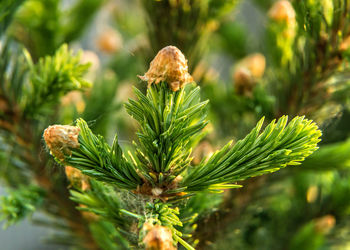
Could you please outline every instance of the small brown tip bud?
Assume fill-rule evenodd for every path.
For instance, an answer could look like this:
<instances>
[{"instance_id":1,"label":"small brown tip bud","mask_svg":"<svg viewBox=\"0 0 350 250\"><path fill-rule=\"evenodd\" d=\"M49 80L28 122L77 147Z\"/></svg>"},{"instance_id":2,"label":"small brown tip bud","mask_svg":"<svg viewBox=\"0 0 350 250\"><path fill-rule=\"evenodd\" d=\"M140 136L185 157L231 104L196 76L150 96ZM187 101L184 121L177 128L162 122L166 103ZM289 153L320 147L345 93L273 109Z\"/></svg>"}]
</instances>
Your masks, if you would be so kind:
<instances>
[{"instance_id":1,"label":"small brown tip bud","mask_svg":"<svg viewBox=\"0 0 350 250\"><path fill-rule=\"evenodd\" d=\"M66 155L70 155L71 153L70 149L79 147L78 137L80 129L78 127L66 125L54 125L48 127L44 132L44 139L51 152L51 154L58 158L59 160L63 161Z\"/></svg>"},{"instance_id":2,"label":"small brown tip bud","mask_svg":"<svg viewBox=\"0 0 350 250\"><path fill-rule=\"evenodd\" d=\"M169 85L172 90L176 91L183 87L187 83L194 81L192 77L188 72L188 68L187 61L185 57L179 49L174 46L167 46L158 52L156 56L150 64L150 69L142 76L138 77L144 81L147 81L149 86L153 83L157 84L162 81L166 81Z\"/></svg>"},{"instance_id":3,"label":"small brown tip bud","mask_svg":"<svg viewBox=\"0 0 350 250\"><path fill-rule=\"evenodd\" d=\"M148 231L143 241L144 245L145 243L146 250L173 250L177 249L173 246L172 232L171 234L171 230L163 226L157 225L154 226L149 224L145 224L144 227L146 231Z\"/></svg>"},{"instance_id":4,"label":"small brown tip bud","mask_svg":"<svg viewBox=\"0 0 350 250\"><path fill-rule=\"evenodd\" d=\"M72 186L80 188L83 191L89 190L90 188L89 177L83 174L82 173L81 171L75 168L70 166L66 166L65 169L65 171L66 175Z\"/></svg>"},{"instance_id":5,"label":"small brown tip bud","mask_svg":"<svg viewBox=\"0 0 350 250\"><path fill-rule=\"evenodd\" d=\"M122 39L119 33L113 29L109 29L105 31L98 37L97 41L97 45L100 50L108 54L117 52L122 46Z\"/></svg>"},{"instance_id":6,"label":"small brown tip bud","mask_svg":"<svg viewBox=\"0 0 350 250\"><path fill-rule=\"evenodd\" d=\"M326 215L322 217L315 220L315 230L320 233L325 234L327 234L334 226L336 222L336 220L334 216L332 215Z\"/></svg>"},{"instance_id":7,"label":"small brown tip bud","mask_svg":"<svg viewBox=\"0 0 350 250\"><path fill-rule=\"evenodd\" d=\"M239 66L244 67L245 67L250 71L252 76L256 78L258 78L262 77L265 71L266 63L265 56L259 53L255 53L246 57L239 62Z\"/></svg>"},{"instance_id":8,"label":"small brown tip bud","mask_svg":"<svg viewBox=\"0 0 350 250\"><path fill-rule=\"evenodd\" d=\"M290 2L285 0L281 0L281 1L276 2L271 8L268 13L268 16L273 20L280 22L280 21L284 21L288 23L294 22L295 20L295 12L293 7Z\"/></svg>"}]
</instances>

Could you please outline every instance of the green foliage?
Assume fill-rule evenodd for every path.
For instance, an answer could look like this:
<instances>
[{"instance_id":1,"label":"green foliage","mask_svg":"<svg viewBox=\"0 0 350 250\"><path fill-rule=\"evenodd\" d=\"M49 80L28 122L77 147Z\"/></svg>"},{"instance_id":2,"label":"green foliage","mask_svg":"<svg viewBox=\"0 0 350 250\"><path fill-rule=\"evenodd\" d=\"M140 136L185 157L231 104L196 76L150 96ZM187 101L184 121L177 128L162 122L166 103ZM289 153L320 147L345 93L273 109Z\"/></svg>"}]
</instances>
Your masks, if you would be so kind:
<instances>
[{"instance_id":1,"label":"green foliage","mask_svg":"<svg viewBox=\"0 0 350 250\"><path fill-rule=\"evenodd\" d=\"M270 83L270 88L277 101L276 104L276 114L287 113L292 115L301 114L311 114L315 117L327 107L336 103L344 103L344 97L349 95L348 72L347 67L344 67L349 59L347 56L349 48L342 47L349 35L349 19L346 17L349 10L349 3L337 0L333 1L315 0L317 1L296 1L292 3L295 11L295 19L291 19L287 22L270 20L268 27L268 37L267 41L268 55L273 67L271 68L267 78Z\"/></svg>"},{"instance_id":2,"label":"green foliage","mask_svg":"<svg viewBox=\"0 0 350 250\"><path fill-rule=\"evenodd\" d=\"M68 43L78 38L82 33L100 7L104 2L103 0L73 1L74 3L67 8L62 0L47 0L43 1L37 0L27 0L24 3L16 14L11 30L11 34L24 44L25 46L31 54L35 61L39 58L48 55L53 55L58 48L64 43Z\"/></svg>"},{"instance_id":3,"label":"green foliage","mask_svg":"<svg viewBox=\"0 0 350 250\"><path fill-rule=\"evenodd\" d=\"M60 97L73 90L80 90L91 85L83 79L83 76L89 68L89 64L80 64L80 58L81 54L74 55L72 51L68 49L68 45L64 44L57 51L54 56L46 56L45 58L41 58L37 64L34 64L29 53L25 50L25 54L30 70L30 87L26 91L27 98L24 112L27 117L37 118L38 116L46 114L52 106L58 103Z\"/></svg>"},{"instance_id":4,"label":"green foliage","mask_svg":"<svg viewBox=\"0 0 350 250\"><path fill-rule=\"evenodd\" d=\"M7 196L1 197L1 201L0 210L1 220L5 220L7 222L3 225L6 227L10 226L18 222L26 217L30 215L39 207L43 204L45 192L44 190L36 186L24 186L15 190L11 190Z\"/></svg>"},{"instance_id":5,"label":"green foliage","mask_svg":"<svg viewBox=\"0 0 350 250\"><path fill-rule=\"evenodd\" d=\"M89 121L95 121L95 122L92 128L94 132L103 135L107 133L108 126L108 121L114 113L120 110L122 105L119 101L115 102L115 97L118 86L117 84L118 80L115 76L110 79L106 77L101 80L97 80L93 85L88 97L86 97L86 106L84 111L81 115L84 120Z\"/></svg>"},{"instance_id":6,"label":"green foliage","mask_svg":"<svg viewBox=\"0 0 350 250\"><path fill-rule=\"evenodd\" d=\"M177 227L182 227L184 221L187 227L182 230L190 232L195 228L191 226L197 215L196 210L201 213L211 208L201 206L197 208L193 202L189 202L191 209L180 209L185 213L180 216L181 220L177 217L180 210L169 207L170 202L175 203L190 196L195 192L204 190L217 191L224 189L242 187L232 183L252 177L275 171L288 165L297 165L317 149L317 144L321 133L315 123L302 117L296 117L287 125L287 115L277 121L273 121L260 133L263 122L263 118L258 124L244 139L239 141L232 147L230 142L206 161L204 160L192 170L189 169L191 150L203 136L202 130L207 123L206 118L206 108L207 102L200 102L199 87L188 85L176 92L172 91L166 82L150 85L145 96L138 89L134 90L139 101L130 100L126 107L129 114L139 122L140 128L138 133L139 145L135 143L136 149L136 159L129 153L129 158L125 158L115 136L112 148L107 144L102 136L95 136L88 127L86 122L81 119L77 120L77 125L80 130L78 139L79 143L79 148L72 149L71 155L66 155L64 163L78 168L85 174L103 182L112 184L120 188L135 191L143 196L155 197L166 197L164 201L157 200L147 203L143 212L132 207L125 209L116 201L112 197L117 195L95 186L91 191L82 192L72 191L73 200L86 206L78 209L91 212L101 216L106 220L112 220L120 228L128 226L123 216L130 216L135 219L139 220L141 226L147 222L168 227L172 231L174 241L180 243L189 249L193 248L180 237L184 236ZM184 177L183 181L174 179L180 175Z\"/></svg>"},{"instance_id":7,"label":"green foliage","mask_svg":"<svg viewBox=\"0 0 350 250\"><path fill-rule=\"evenodd\" d=\"M182 185L187 186L187 191L198 191L206 189L220 189L241 187L240 185L228 184L251 177L275 171L288 165L297 165L317 149L317 144L320 140L321 133L313 122L302 117L295 117L287 126L287 115L276 121L271 122L261 134L259 134L263 123L263 118L256 126L244 139L239 141L231 148L232 141L209 158L207 162L203 162L188 175L184 180Z\"/></svg>"},{"instance_id":8,"label":"green foliage","mask_svg":"<svg viewBox=\"0 0 350 250\"><path fill-rule=\"evenodd\" d=\"M79 38L96 13L106 0L78 0L65 14L65 18L61 21L65 23L61 25L62 29L63 37L64 42L68 43Z\"/></svg>"},{"instance_id":9,"label":"green foliage","mask_svg":"<svg viewBox=\"0 0 350 250\"><path fill-rule=\"evenodd\" d=\"M205 108L208 102L200 102L199 87L194 88L190 86L184 88L177 92L173 92L164 81L158 85L152 85L147 92L147 96L143 95L139 90L134 89L135 93L139 100L138 101L130 100L125 106L129 114L138 121L140 125L140 129L137 133L139 140L139 145L137 145L137 167L141 169L143 173L151 183L162 185L163 183L169 183L189 166L191 160L190 155L193 142L204 136L200 131L207 125ZM158 180L149 176L149 172L160 173Z\"/></svg>"},{"instance_id":10,"label":"green foliage","mask_svg":"<svg viewBox=\"0 0 350 250\"><path fill-rule=\"evenodd\" d=\"M22 3L25 0L2 0L0 4L0 35L2 35L4 33L11 22L13 17L17 9Z\"/></svg>"},{"instance_id":11,"label":"green foliage","mask_svg":"<svg viewBox=\"0 0 350 250\"><path fill-rule=\"evenodd\" d=\"M30 52L35 61L40 57L47 55L52 55L55 51L64 41L60 41L59 37L60 31L60 0L48 0L44 1L36 0L26 0L18 11L12 26L12 32L15 37L23 43Z\"/></svg>"},{"instance_id":12,"label":"green foliage","mask_svg":"<svg viewBox=\"0 0 350 250\"><path fill-rule=\"evenodd\" d=\"M191 236L189 235L183 235L180 231L176 229L176 226L180 227L184 226L178 217L179 212L178 208L172 208L167 205L156 200L154 203L146 203L146 209L147 213L142 222L142 224L147 223L154 225L159 225L164 226L170 229L172 233L175 243L179 242L182 245L187 249L193 250L194 248L192 247L180 237L185 236ZM145 235L140 235L143 236Z\"/></svg>"},{"instance_id":13,"label":"green foliage","mask_svg":"<svg viewBox=\"0 0 350 250\"><path fill-rule=\"evenodd\" d=\"M310 250L316 250L321 248L321 247L324 243L324 236L316 231L315 228L314 222L310 222L302 227L301 228L297 233L292 240L291 247L291 249Z\"/></svg>"},{"instance_id":14,"label":"green foliage","mask_svg":"<svg viewBox=\"0 0 350 250\"><path fill-rule=\"evenodd\" d=\"M151 0L141 4L150 24L146 29L139 20L139 15L129 15L124 13L140 13L133 1L118 2L118 7L107 14L123 13L117 21L123 37L123 51L103 58L103 67L111 67L106 61L111 59L120 83L127 84L139 71L140 61L149 61L142 52L146 48L152 56L163 46L171 44L178 46L190 59L191 70L203 59L208 60L208 72L213 57L216 70L220 70L220 79L209 79L210 86L201 81L202 98L212 100L209 115L207 102L201 102L199 88L189 85L177 92L172 92L165 82L150 86L145 94L135 88L136 100L131 100L125 106L127 111L139 124L134 151L124 154L116 135L112 147L106 143L110 138L94 135L90 129L104 135L108 135L112 113L119 105L115 100L115 94L121 84L116 84L117 79L98 82L84 100L88 101L83 116L86 121L78 120L80 147L72 150L63 163L74 166L92 178L88 190L71 190L71 197L83 214L97 215L94 221L75 221L79 214L63 201L61 208L49 206L47 210L68 215L68 225L87 225L88 230L76 230L87 239L93 238L101 249L122 249L136 247L138 234L142 243L142 224L149 222L170 228L175 242L179 242L189 249L193 248L182 239L194 245L198 242L188 234L204 229L195 227L196 221L208 228L213 228L212 220L219 225L219 234L231 236L225 239L225 248L249 249L296 248L305 249L322 248L348 241L349 187L349 140L344 140L348 133L348 119L344 119L342 130L333 128L341 142L332 144L322 143L320 149L305 160L301 167L275 174L270 178L258 178L253 182L238 182L248 178L275 171L286 166L299 164L315 150L321 134L315 123L298 116L288 123L285 116L276 122L271 120L284 114L293 116L305 114L321 125L325 117L320 115L326 107L326 118L339 110L348 108L349 86L348 64L349 49L339 49L349 35L349 2L337 0L292 1L296 12L296 21L291 27L271 20L267 23L267 29L274 41L258 38L254 49L250 44L249 28L242 29L233 15L223 23L221 18L239 1L231 0L187 1ZM18 1L13 1L14 6L7 9L8 1L0 1L0 33L8 27L11 34L26 47L27 64L12 42L4 42L1 48L0 73L1 176L15 187L20 183L29 183L32 176L51 185L51 199L61 202L67 198L64 194L66 183L53 180L58 176L55 168L51 178L40 178L48 164L39 147L40 139L30 135L43 132L35 126L39 121L43 127L48 122L63 122L57 119L59 98L71 90L81 89L87 86L82 77L87 68L65 47L55 54L55 50L63 43L76 40L104 1L92 0L78 0L66 5L60 0L29 0L15 13ZM245 56L249 49L266 52L267 70L264 78L256 82L250 96L240 96L226 79L231 57L238 58ZM191 152L207 132L205 128L208 117L215 125L214 133L206 139L217 146L226 138L244 138L234 144L230 143L205 159L197 166L191 161ZM335 231L330 234L315 232L316 218L331 213L336 219ZM134 132L133 124L127 124L125 133L118 128L118 137L122 147L132 148L125 139ZM262 131L262 121L245 137L260 116L265 116L269 125ZM208 194L225 189L240 187L241 183L248 188L217 194ZM272 5L270 1L248 1L266 9ZM72 238L62 239L57 236L56 240L72 246L76 241ZM222 41L207 38L217 29ZM212 46L218 50L209 55L202 52ZM148 39L139 41L137 36L148 32ZM310 199L310 190L318 190L315 200ZM212 242L214 238L201 237L200 241ZM83 40L82 47L90 47L91 43ZM77 117L67 117L64 123L69 123ZM130 122L118 117L117 124ZM225 231L225 225L234 225ZM328 121L335 124L337 118Z\"/></svg>"},{"instance_id":15,"label":"green foliage","mask_svg":"<svg viewBox=\"0 0 350 250\"><path fill-rule=\"evenodd\" d=\"M25 60L23 54L19 52L18 45L11 41L6 41L6 39L0 48L0 54L1 58L0 63L0 88L1 86L0 94L2 99L6 99L13 104L20 101L24 83L25 83L25 76L28 70L28 68L25 63ZM0 111L2 116L5 116L6 110L4 109Z\"/></svg>"},{"instance_id":16,"label":"green foliage","mask_svg":"<svg viewBox=\"0 0 350 250\"><path fill-rule=\"evenodd\" d=\"M128 249L129 245L127 241L118 231L112 223L105 221L100 220L98 221L90 224L90 229L96 241L101 249L110 250L119 250Z\"/></svg>"},{"instance_id":17,"label":"green foliage","mask_svg":"<svg viewBox=\"0 0 350 250\"><path fill-rule=\"evenodd\" d=\"M213 33L213 25L217 24L223 15L233 9L240 0L219 0L201 1L197 0L183 1L185 0L178 1L164 0L166 1L147 0L143 0L142 4L147 17L148 25L148 39L151 45L150 56L151 57L162 48L170 44L179 48L189 59L190 69L193 70L199 61L204 49L210 33ZM163 18L167 16L171 18ZM168 33L171 29L171 34Z\"/></svg>"},{"instance_id":18,"label":"green foliage","mask_svg":"<svg viewBox=\"0 0 350 250\"><path fill-rule=\"evenodd\" d=\"M125 219L121 217L120 212L121 206L120 201L118 198L118 194L113 188L98 181L90 180L89 182L91 186L88 190L84 191L74 190L70 190L71 195L71 199L79 204L85 205L78 207L79 210L88 212L93 213L103 218L104 220L112 222L119 227L125 227L129 224Z\"/></svg>"},{"instance_id":19,"label":"green foliage","mask_svg":"<svg viewBox=\"0 0 350 250\"><path fill-rule=\"evenodd\" d=\"M217 31L221 37L222 47L226 48L225 49L225 52L229 52L234 58L241 58L247 54L247 49L248 45L247 40L248 40L247 35L244 28L240 25L236 23L232 22L224 22L220 27L218 31ZM236 44L233 47L232 44Z\"/></svg>"},{"instance_id":20,"label":"green foliage","mask_svg":"<svg viewBox=\"0 0 350 250\"><path fill-rule=\"evenodd\" d=\"M79 141L80 147L72 151L72 156L66 158L65 162L81 170L85 174L105 182L111 183L121 188L128 189L136 189L137 185L142 183L140 178L137 173L134 165L128 161L123 154L122 150L118 143L117 134L115 137L112 147L107 144L102 136L95 136L88 127L85 121L81 119L77 120L77 125L81 130L79 137Z\"/></svg>"}]
</instances>

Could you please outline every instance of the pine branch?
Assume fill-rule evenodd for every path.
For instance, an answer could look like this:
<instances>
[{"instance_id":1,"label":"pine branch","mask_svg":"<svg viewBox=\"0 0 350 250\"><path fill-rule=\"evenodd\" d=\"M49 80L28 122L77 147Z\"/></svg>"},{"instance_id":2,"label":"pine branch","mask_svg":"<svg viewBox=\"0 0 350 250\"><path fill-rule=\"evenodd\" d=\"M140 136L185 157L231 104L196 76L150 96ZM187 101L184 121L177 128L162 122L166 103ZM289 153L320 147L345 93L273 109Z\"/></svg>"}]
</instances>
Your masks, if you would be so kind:
<instances>
[{"instance_id":1,"label":"pine branch","mask_svg":"<svg viewBox=\"0 0 350 250\"><path fill-rule=\"evenodd\" d=\"M11 190L7 196L1 197L0 212L0 216L1 220L6 220L4 227L6 228L16 223L35 212L37 208L43 204L44 200L45 192L42 188L35 186L24 186L15 190Z\"/></svg>"},{"instance_id":2,"label":"pine branch","mask_svg":"<svg viewBox=\"0 0 350 250\"><path fill-rule=\"evenodd\" d=\"M156 200L154 203L147 203L146 207L146 211L147 215L142 219L143 227L140 233L140 237L146 245L146 248L149 249L153 244L151 242L157 240L150 236L155 233L151 231L155 231L162 230L154 226L159 225L168 229L169 229L172 235L172 239L169 239L165 236L162 243L164 245L168 245L168 248L163 249L176 249L170 247L178 242L185 248L189 250L194 250L194 248L180 237L184 236L189 237L192 235L184 235L175 227L182 227L183 225L177 215L179 214L178 208L172 208L167 206L167 205Z\"/></svg>"},{"instance_id":3,"label":"pine branch","mask_svg":"<svg viewBox=\"0 0 350 250\"><path fill-rule=\"evenodd\" d=\"M187 191L198 191L208 189L215 189L236 188L241 186L229 183L231 183L267 173L271 173L289 165L297 165L317 149L317 144L320 140L321 133L313 122L302 117L295 117L287 126L287 115L276 121L271 122L261 134L259 134L263 123L263 119L259 121L256 127L244 139L237 142L234 146L230 148L231 142L227 144L224 148L216 152L207 162L203 163L190 173L184 180L182 185L187 187Z\"/></svg>"},{"instance_id":4,"label":"pine branch","mask_svg":"<svg viewBox=\"0 0 350 250\"><path fill-rule=\"evenodd\" d=\"M81 170L83 174L93 177L99 180L113 184L121 188L130 190L134 189L143 182L137 173L135 166L126 159L118 142L117 135L116 135L111 148L105 141L103 137L94 135L88 127L85 121L80 118L77 122L77 125L80 130L78 142L79 144L78 148L72 150L71 156L69 156L64 160L65 164L74 166Z\"/></svg>"},{"instance_id":5,"label":"pine branch","mask_svg":"<svg viewBox=\"0 0 350 250\"><path fill-rule=\"evenodd\" d=\"M1 103L0 124L2 148L7 152L11 152L2 160L1 171L1 176L8 182L11 187L16 188L27 183L34 181L47 192L45 199L46 206L42 209L51 215L59 216L66 222L70 229L70 235L75 234L78 238L83 239L82 245L90 245L92 250L96 246L87 227L86 227L80 214L75 208L75 204L69 200L69 195L65 187L66 183L65 178L60 177L57 169L52 170L52 165L48 158L42 155L41 140L41 133L44 119L49 120L50 118L41 119L39 124L24 112L26 102L32 99L30 89L31 84L26 76L28 72L28 65L25 61L23 54L19 52L18 47L12 40L4 43L1 49L2 60L0 60L0 99ZM50 103L46 107L45 100L39 110L33 110L32 116L44 118L43 113L47 114L46 108L56 103ZM46 66L52 66L45 69L32 64L32 69L52 70L55 66L47 64ZM48 60L42 60L44 63L51 60L48 56ZM44 77L46 72L40 71ZM48 85L43 82L43 88ZM78 59L74 62L79 64ZM49 93L53 96L56 93ZM48 166L51 170L47 171ZM40 81L40 78L34 81ZM56 72L58 76L60 72Z\"/></svg>"},{"instance_id":6,"label":"pine branch","mask_svg":"<svg viewBox=\"0 0 350 250\"><path fill-rule=\"evenodd\" d=\"M101 249L108 250L120 250L129 249L130 247L128 242L123 235L120 234L113 224L107 221L100 220L100 221L95 222L90 224L90 230L95 240Z\"/></svg>"},{"instance_id":7,"label":"pine branch","mask_svg":"<svg viewBox=\"0 0 350 250\"><path fill-rule=\"evenodd\" d=\"M25 116L29 118L36 118L41 115L44 115L48 113L48 109L52 109L52 105L57 104L60 97L73 90L79 90L91 85L83 79L83 76L89 68L90 64L80 64L80 58L81 54L73 55L72 51L68 49L68 45L64 44L57 51L54 56L46 56L45 58L41 58L37 64L34 64L28 51L25 51L25 55L30 69L30 80L31 84L30 88L26 90L26 94L27 98L24 111Z\"/></svg>"},{"instance_id":8,"label":"pine branch","mask_svg":"<svg viewBox=\"0 0 350 250\"><path fill-rule=\"evenodd\" d=\"M200 131L207 125L205 109L208 101L200 102L199 87L194 88L191 86L184 88L177 92L173 92L167 85L167 83L163 82L158 85L151 85L146 97L138 90L134 89L136 95L139 99L138 102L131 100L125 106L128 113L138 121L140 125L140 129L137 135L139 139L139 143L136 156L137 163L137 167L143 170L143 174L153 183L158 182L158 184L169 183L189 166L191 159L190 157L192 144L204 135ZM164 176L158 179L154 179L147 173L151 172L158 173Z\"/></svg>"},{"instance_id":9,"label":"pine branch","mask_svg":"<svg viewBox=\"0 0 350 250\"><path fill-rule=\"evenodd\" d=\"M112 223L117 226L123 229L127 228L129 226L129 222L125 218L121 216L121 203L118 198L118 194L110 187L97 181L90 180L91 187L85 191L74 190L70 190L71 195L71 199L77 203L83 205L76 208L82 211L96 214L100 218L96 218L97 221L101 218Z\"/></svg>"}]
</instances>

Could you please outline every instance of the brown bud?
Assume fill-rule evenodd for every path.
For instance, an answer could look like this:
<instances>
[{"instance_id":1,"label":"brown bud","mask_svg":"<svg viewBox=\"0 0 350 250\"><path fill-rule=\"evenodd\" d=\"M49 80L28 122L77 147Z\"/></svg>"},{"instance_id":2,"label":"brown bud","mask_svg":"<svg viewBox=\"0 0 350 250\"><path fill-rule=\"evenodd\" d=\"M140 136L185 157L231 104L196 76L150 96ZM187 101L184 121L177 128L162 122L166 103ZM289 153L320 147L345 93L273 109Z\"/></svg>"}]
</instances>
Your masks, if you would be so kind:
<instances>
[{"instance_id":1,"label":"brown bud","mask_svg":"<svg viewBox=\"0 0 350 250\"><path fill-rule=\"evenodd\" d=\"M113 29L109 29L105 31L98 37L97 44L98 48L102 51L108 54L117 52L122 46L122 39L119 33Z\"/></svg>"},{"instance_id":2,"label":"brown bud","mask_svg":"<svg viewBox=\"0 0 350 250\"><path fill-rule=\"evenodd\" d=\"M162 81L166 81L169 85L172 90L176 91L183 87L187 83L194 81L192 77L188 72L188 68L187 61L185 57L179 49L174 46L167 46L158 52L156 56L150 64L150 69L142 76L138 77L144 81L147 81L149 86L153 83L157 84Z\"/></svg>"},{"instance_id":3,"label":"brown bud","mask_svg":"<svg viewBox=\"0 0 350 250\"><path fill-rule=\"evenodd\" d=\"M80 129L78 127L66 125L54 125L48 127L44 132L44 139L51 152L51 154L58 158L59 160L63 161L66 155L70 155L71 151L70 149L79 147L78 137Z\"/></svg>"},{"instance_id":4,"label":"brown bud","mask_svg":"<svg viewBox=\"0 0 350 250\"><path fill-rule=\"evenodd\" d=\"M234 70L233 76L236 92L241 95L250 96L255 85L258 79L262 77L265 71L266 61L263 55L259 53L255 53L248 56L243 59L239 62L237 64Z\"/></svg>"},{"instance_id":5,"label":"brown bud","mask_svg":"<svg viewBox=\"0 0 350 250\"><path fill-rule=\"evenodd\" d=\"M71 183L71 185L79 188L84 191L89 190L90 188L89 177L83 174L82 173L81 171L75 168L70 166L66 166L65 168L65 172L68 179Z\"/></svg>"},{"instance_id":6,"label":"brown bud","mask_svg":"<svg viewBox=\"0 0 350 250\"><path fill-rule=\"evenodd\" d=\"M173 244L172 234L170 230L170 229L167 228L163 226L157 225L152 225L148 223L144 225L144 230L148 231L143 241L144 245L145 243L146 250L174 250L176 249Z\"/></svg>"},{"instance_id":7,"label":"brown bud","mask_svg":"<svg viewBox=\"0 0 350 250\"><path fill-rule=\"evenodd\" d=\"M82 215L86 220L90 222L94 222L99 220L99 216L97 214L87 211L81 210L81 213ZM84 208L88 207L87 206L82 204L79 204L79 207Z\"/></svg>"},{"instance_id":8,"label":"brown bud","mask_svg":"<svg viewBox=\"0 0 350 250\"><path fill-rule=\"evenodd\" d=\"M295 21L295 12L293 7L289 1L285 0L281 0L281 1L276 2L271 8L268 13L268 15L272 20L280 22L283 21L287 22L288 24L296 22Z\"/></svg>"},{"instance_id":9,"label":"brown bud","mask_svg":"<svg viewBox=\"0 0 350 250\"><path fill-rule=\"evenodd\" d=\"M315 220L315 230L320 233L325 234L327 234L334 226L336 222L336 220L334 216L332 215L326 215L322 217Z\"/></svg>"},{"instance_id":10,"label":"brown bud","mask_svg":"<svg viewBox=\"0 0 350 250\"><path fill-rule=\"evenodd\" d=\"M348 50L350 47L350 36L349 36L344 39L343 40L340 44L339 46L339 50L343 52L344 51Z\"/></svg>"},{"instance_id":11,"label":"brown bud","mask_svg":"<svg viewBox=\"0 0 350 250\"><path fill-rule=\"evenodd\" d=\"M266 63L265 56L259 53L255 53L248 56L241 60L238 64L240 67L244 67L248 69L253 77L258 78L262 77L265 71Z\"/></svg>"},{"instance_id":12,"label":"brown bud","mask_svg":"<svg viewBox=\"0 0 350 250\"><path fill-rule=\"evenodd\" d=\"M238 67L234 72L233 76L234 82L234 86L237 93L238 94L240 95L251 96L253 88L254 88L255 84L254 78L252 77L251 73L247 68L243 67Z\"/></svg>"}]
</instances>

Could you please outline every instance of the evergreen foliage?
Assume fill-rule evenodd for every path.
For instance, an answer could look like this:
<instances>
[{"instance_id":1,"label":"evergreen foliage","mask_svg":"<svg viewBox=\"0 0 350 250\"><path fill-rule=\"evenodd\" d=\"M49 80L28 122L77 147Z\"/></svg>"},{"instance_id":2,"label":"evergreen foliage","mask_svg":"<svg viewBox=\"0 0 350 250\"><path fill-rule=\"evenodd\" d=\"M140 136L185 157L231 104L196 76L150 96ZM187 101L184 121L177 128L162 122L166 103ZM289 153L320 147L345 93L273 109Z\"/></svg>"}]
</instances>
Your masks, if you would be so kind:
<instances>
[{"instance_id":1,"label":"evergreen foliage","mask_svg":"<svg viewBox=\"0 0 350 250\"><path fill-rule=\"evenodd\" d=\"M90 84L82 78L88 69L90 64L80 64L80 54L74 55L72 51L69 51L67 45L63 44L57 51L54 56L48 56L39 59L38 63L34 64L28 51L25 51L25 55L29 66L30 82L30 87L27 89L25 94L27 95L24 112L26 117L33 118L37 118L33 115L42 115L47 114L47 110L43 113L39 112L42 107L52 109L52 104L57 104L60 97L61 97L70 91L77 90L88 87Z\"/></svg>"},{"instance_id":2,"label":"evergreen foliage","mask_svg":"<svg viewBox=\"0 0 350 250\"><path fill-rule=\"evenodd\" d=\"M193 170L189 170L191 160L190 156L192 149L203 136L202 129L207 125L205 107L208 102L200 102L199 88L189 84L176 91L172 90L170 83L166 82L159 83L155 80L148 88L145 96L141 91L134 89L138 101L130 100L126 107L128 113L136 119L141 126L137 133L139 144L135 143L136 157L129 151L128 158L123 154L116 135L111 148L105 141L103 137L94 135L82 119L77 120L78 135L78 146L69 140L75 140L69 135L72 128L61 126L52 126L45 132L44 137L52 153L60 163L78 168L82 173L102 182L109 183L121 189L131 190L138 195L149 197L156 200L145 203L146 218L141 225L152 219L151 225L157 224L169 228L173 235L174 245L178 242L188 249L193 248L181 238L182 233L174 227L183 225L177 216L178 208L170 208L166 203L173 204L189 196L193 191L218 190L241 187L235 183L240 180L275 171L287 165L298 165L306 157L316 150L321 133L313 122L301 117L294 118L288 125L286 116L270 123L260 135L259 133L263 123L263 118L248 136L231 147L231 142L215 153L208 161L204 161ZM101 196L104 191L97 187L97 183L92 188L94 194L72 192L73 200L87 207L79 208L113 220L115 225L126 226L122 215L130 215L138 219L144 217L128 210L120 209L120 205L109 198ZM157 65L158 56L150 66ZM60 156L62 152L65 156L62 160ZM177 65L170 61L168 65ZM53 141L62 142L56 145ZM171 61L177 59L170 56ZM67 146L71 150L64 150ZM107 211L114 211L115 215Z\"/></svg>"},{"instance_id":3,"label":"evergreen foliage","mask_svg":"<svg viewBox=\"0 0 350 250\"><path fill-rule=\"evenodd\" d=\"M45 191L40 188L36 186L24 186L15 190L11 190L7 196L1 197L1 220L6 220L6 224L3 224L5 228L14 224L26 217L30 215L43 204L44 200L43 196L45 195Z\"/></svg>"},{"instance_id":4,"label":"evergreen foliage","mask_svg":"<svg viewBox=\"0 0 350 250\"><path fill-rule=\"evenodd\" d=\"M338 0L274 1L198 0L152 0L111 2L107 0L70 1L56 0L2 0L0 6L0 181L10 189L0 200L0 217L6 228L39 211L48 214L50 219L32 219L33 223L53 227L58 231L50 241L77 249L195 249L348 249L350 241L349 199L350 181L349 108L350 2ZM160 50L147 71L136 83L136 76L148 66L150 59ZM85 50L76 53L78 46Z\"/></svg>"}]
</instances>

